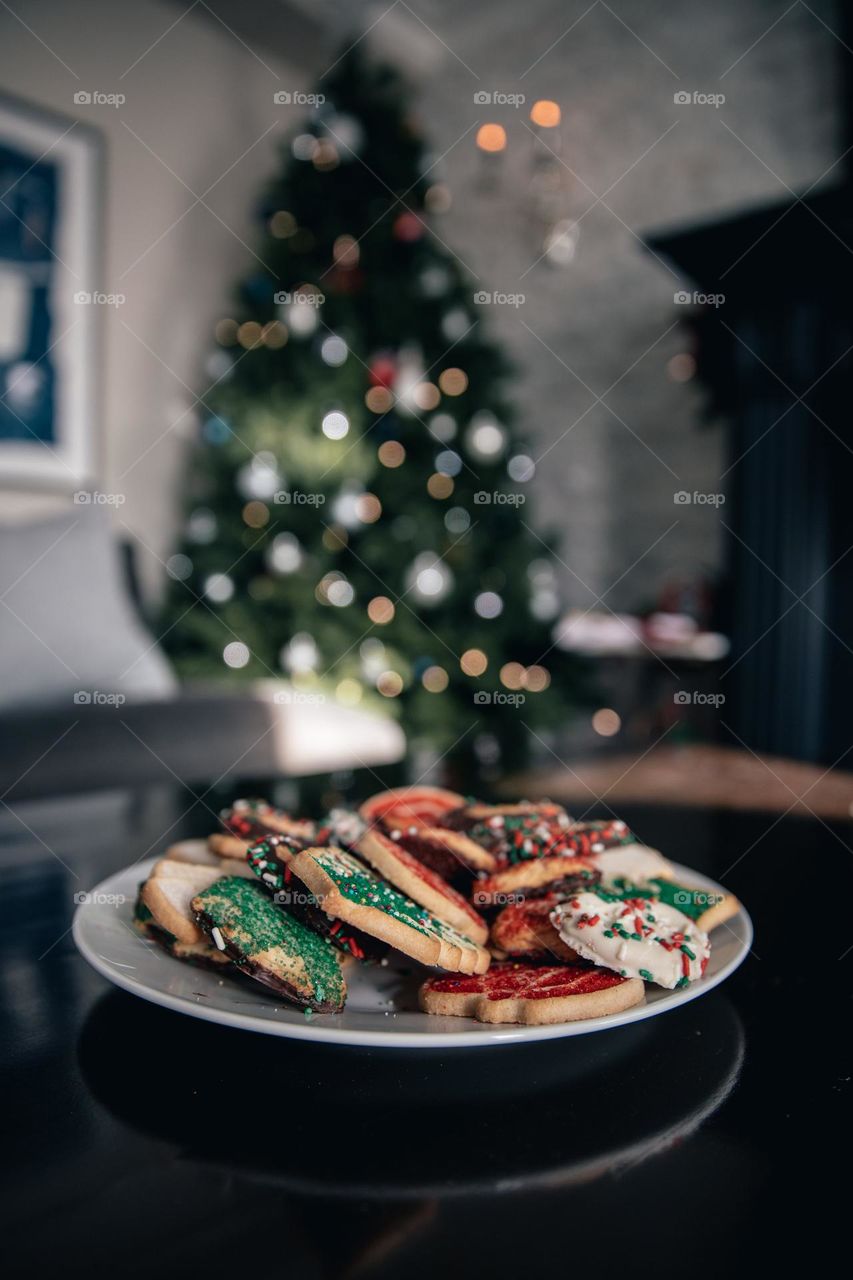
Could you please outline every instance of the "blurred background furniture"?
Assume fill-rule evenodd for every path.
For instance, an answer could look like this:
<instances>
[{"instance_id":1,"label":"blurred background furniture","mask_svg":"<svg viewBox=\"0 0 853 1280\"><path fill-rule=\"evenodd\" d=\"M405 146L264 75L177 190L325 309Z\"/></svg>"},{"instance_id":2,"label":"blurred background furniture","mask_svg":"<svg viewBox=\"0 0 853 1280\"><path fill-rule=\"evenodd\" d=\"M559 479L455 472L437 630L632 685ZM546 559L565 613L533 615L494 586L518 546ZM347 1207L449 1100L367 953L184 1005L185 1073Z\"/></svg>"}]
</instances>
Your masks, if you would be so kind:
<instances>
[{"instance_id":1,"label":"blurred background furniture","mask_svg":"<svg viewBox=\"0 0 853 1280\"><path fill-rule=\"evenodd\" d=\"M4 800L161 781L167 776L192 784L211 777L248 779L277 774L285 777L328 770L389 764L403 757L406 739L395 721L297 691L287 681L259 680L237 688L214 684L178 684L159 646L137 616L107 515L101 508L83 504L67 515L43 522L0 526L0 788Z\"/></svg>"}]
</instances>

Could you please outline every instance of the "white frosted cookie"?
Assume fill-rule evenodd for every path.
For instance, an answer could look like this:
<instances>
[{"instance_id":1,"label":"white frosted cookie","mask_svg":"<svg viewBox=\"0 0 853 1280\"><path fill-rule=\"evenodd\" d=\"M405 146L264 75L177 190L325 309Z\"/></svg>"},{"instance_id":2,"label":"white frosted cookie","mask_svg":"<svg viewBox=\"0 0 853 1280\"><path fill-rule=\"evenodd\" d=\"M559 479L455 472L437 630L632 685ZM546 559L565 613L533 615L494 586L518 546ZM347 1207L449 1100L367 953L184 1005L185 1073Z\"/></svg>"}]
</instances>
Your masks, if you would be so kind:
<instances>
[{"instance_id":1,"label":"white frosted cookie","mask_svg":"<svg viewBox=\"0 0 853 1280\"><path fill-rule=\"evenodd\" d=\"M580 893L554 906L550 918L562 940L580 955L598 965L614 970L624 977L638 977L669 989L683 987L700 978L704 972L710 955L710 941L689 917L670 905L647 898L614 899L601 897L594 893Z\"/></svg>"},{"instance_id":2,"label":"white frosted cookie","mask_svg":"<svg viewBox=\"0 0 853 1280\"><path fill-rule=\"evenodd\" d=\"M179 943L192 944L204 942L204 935L195 920L190 907L193 897L223 877L220 868L181 863L163 859L155 867L151 876L142 887L141 894L142 901L152 915L155 924L174 937ZM168 874L171 867L176 874Z\"/></svg>"},{"instance_id":3,"label":"white frosted cookie","mask_svg":"<svg viewBox=\"0 0 853 1280\"><path fill-rule=\"evenodd\" d=\"M174 843L167 848L164 856L168 859L198 865L206 865L213 866L218 865L219 859L209 850L207 840L202 838L191 838Z\"/></svg>"},{"instance_id":4,"label":"white frosted cookie","mask_svg":"<svg viewBox=\"0 0 853 1280\"><path fill-rule=\"evenodd\" d=\"M601 874L601 881L606 887L615 877L624 878L634 884L645 886L654 878L669 878L673 875L671 866L656 849L636 844L630 844L590 854L587 859Z\"/></svg>"}]
</instances>

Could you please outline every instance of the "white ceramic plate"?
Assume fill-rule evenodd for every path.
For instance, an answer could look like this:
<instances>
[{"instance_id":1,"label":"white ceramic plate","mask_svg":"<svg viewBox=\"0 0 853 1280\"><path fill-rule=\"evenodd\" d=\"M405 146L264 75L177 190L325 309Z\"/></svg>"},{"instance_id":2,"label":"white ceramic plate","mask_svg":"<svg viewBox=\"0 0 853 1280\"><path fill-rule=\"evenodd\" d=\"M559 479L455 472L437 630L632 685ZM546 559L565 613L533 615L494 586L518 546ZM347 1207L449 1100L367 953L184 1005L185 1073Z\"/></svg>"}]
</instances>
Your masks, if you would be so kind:
<instances>
[{"instance_id":1,"label":"white ceramic plate","mask_svg":"<svg viewBox=\"0 0 853 1280\"><path fill-rule=\"evenodd\" d=\"M645 1004L605 1017L549 1026L489 1025L465 1018L431 1016L417 1010L416 991L427 972L401 955L386 966L346 965L348 996L345 1010L338 1015L307 1015L278 1001L274 993L248 979L236 979L176 961L155 944L142 938L130 924L138 885L147 877L156 859L150 859L114 874L96 887L78 907L73 920L73 939L82 956L110 982L151 1002L208 1021L277 1036L330 1043L388 1048L462 1048L553 1039L592 1033L659 1015L707 993L729 976L748 955L754 930L745 909L713 933L711 958L704 978L684 989L669 991L647 984ZM673 863L674 877L680 882L718 895L722 886L692 870Z\"/></svg>"}]
</instances>

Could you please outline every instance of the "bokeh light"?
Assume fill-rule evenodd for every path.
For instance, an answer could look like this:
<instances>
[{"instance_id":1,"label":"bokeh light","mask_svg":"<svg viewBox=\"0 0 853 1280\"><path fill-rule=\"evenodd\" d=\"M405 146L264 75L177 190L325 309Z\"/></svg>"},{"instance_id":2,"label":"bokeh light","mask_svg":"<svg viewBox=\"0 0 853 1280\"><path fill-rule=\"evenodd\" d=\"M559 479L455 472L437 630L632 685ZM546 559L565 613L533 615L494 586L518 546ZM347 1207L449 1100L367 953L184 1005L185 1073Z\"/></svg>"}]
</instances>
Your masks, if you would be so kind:
<instances>
[{"instance_id":1,"label":"bokeh light","mask_svg":"<svg viewBox=\"0 0 853 1280\"><path fill-rule=\"evenodd\" d=\"M549 100L537 100L533 105L530 112L530 118L533 123L542 128L552 128L558 126L561 120L561 108L556 102Z\"/></svg>"},{"instance_id":2,"label":"bokeh light","mask_svg":"<svg viewBox=\"0 0 853 1280\"><path fill-rule=\"evenodd\" d=\"M345 706L355 706L362 700L363 690L361 683L357 680L353 678L345 678L338 683L335 692L336 700L341 704Z\"/></svg>"},{"instance_id":3,"label":"bokeh light","mask_svg":"<svg viewBox=\"0 0 853 1280\"><path fill-rule=\"evenodd\" d=\"M365 404L369 411L375 414L385 414L393 407L394 398L391 392L384 386L374 386L369 389L365 395Z\"/></svg>"},{"instance_id":4,"label":"bokeh light","mask_svg":"<svg viewBox=\"0 0 853 1280\"><path fill-rule=\"evenodd\" d=\"M386 670L382 672L377 679L376 687L381 694L386 697L396 697L402 692L403 686L403 681L401 676L395 671Z\"/></svg>"},{"instance_id":5,"label":"bokeh light","mask_svg":"<svg viewBox=\"0 0 853 1280\"><path fill-rule=\"evenodd\" d=\"M476 146L486 153L498 153L504 150L506 146L506 131L500 124L490 122L481 125L477 132L476 139Z\"/></svg>"},{"instance_id":6,"label":"bokeh light","mask_svg":"<svg viewBox=\"0 0 853 1280\"><path fill-rule=\"evenodd\" d=\"M269 223L271 233L275 239L285 239L290 237L297 231L297 225L296 220L290 212L282 210L274 212Z\"/></svg>"},{"instance_id":7,"label":"bokeh light","mask_svg":"<svg viewBox=\"0 0 853 1280\"><path fill-rule=\"evenodd\" d=\"M405 447L398 441L394 440L390 440L383 443L378 449L377 454L380 464L390 469L396 468L402 465L405 460L406 454Z\"/></svg>"},{"instance_id":8,"label":"bokeh light","mask_svg":"<svg viewBox=\"0 0 853 1280\"><path fill-rule=\"evenodd\" d=\"M461 368L453 367L442 371L439 377L439 386L442 392L448 396L452 397L461 395L467 390L468 384L467 374Z\"/></svg>"},{"instance_id":9,"label":"bokeh light","mask_svg":"<svg viewBox=\"0 0 853 1280\"><path fill-rule=\"evenodd\" d=\"M263 527L268 523L270 516L269 510L265 503L258 500L253 500L244 505L242 512L242 517L246 525L250 528L258 529Z\"/></svg>"},{"instance_id":10,"label":"bokeh light","mask_svg":"<svg viewBox=\"0 0 853 1280\"><path fill-rule=\"evenodd\" d=\"M480 676L485 672L488 666L488 658L482 650L476 649L465 650L460 660L460 666L463 673L469 676Z\"/></svg>"},{"instance_id":11,"label":"bokeh light","mask_svg":"<svg viewBox=\"0 0 853 1280\"><path fill-rule=\"evenodd\" d=\"M223 652L223 657L225 664L231 668L238 669L245 667L248 663L250 659L250 652L247 646L241 642L231 642L224 647Z\"/></svg>"},{"instance_id":12,"label":"bokeh light","mask_svg":"<svg viewBox=\"0 0 853 1280\"><path fill-rule=\"evenodd\" d=\"M435 499L442 500L447 499L454 491L454 482L451 477L441 473L437 472L429 477L427 484L427 489L431 497Z\"/></svg>"},{"instance_id":13,"label":"bokeh light","mask_svg":"<svg viewBox=\"0 0 853 1280\"><path fill-rule=\"evenodd\" d=\"M322 430L325 436L332 440L339 440L345 437L349 430L349 420L343 412L336 410L327 413L322 420Z\"/></svg>"},{"instance_id":14,"label":"bokeh light","mask_svg":"<svg viewBox=\"0 0 853 1280\"><path fill-rule=\"evenodd\" d=\"M621 727L621 718L615 710L608 708L601 708L594 713L591 720L592 727L600 736L609 737L618 733Z\"/></svg>"},{"instance_id":15,"label":"bokeh light","mask_svg":"<svg viewBox=\"0 0 853 1280\"><path fill-rule=\"evenodd\" d=\"M356 515L361 522L367 524L375 523L380 517L382 513L382 506L380 500L373 493L364 493L357 498L355 503Z\"/></svg>"},{"instance_id":16,"label":"bokeh light","mask_svg":"<svg viewBox=\"0 0 853 1280\"><path fill-rule=\"evenodd\" d=\"M440 401L440 393L438 387L433 383L426 381L418 384L413 388L412 398L416 406L423 411L427 412L436 408Z\"/></svg>"},{"instance_id":17,"label":"bokeh light","mask_svg":"<svg viewBox=\"0 0 853 1280\"><path fill-rule=\"evenodd\" d=\"M519 662L509 662L502 666L499 673L499 677L502 684L507 688L511 690L520 690L523 686L525 675L525 669Z\"/></svg>"},{"instance_id":18,"label":"bokeh light","mask_svg":"<svg viewBox=\"0 0 853 1280\"><path fill-rule=\"evenodd\" d=\"M392 621L395 615L395 606L390 598L383 596L378 596L371 599L367 607L367 612L371 622L377 625L387 625Z\"/></svg>"}]
</instances>

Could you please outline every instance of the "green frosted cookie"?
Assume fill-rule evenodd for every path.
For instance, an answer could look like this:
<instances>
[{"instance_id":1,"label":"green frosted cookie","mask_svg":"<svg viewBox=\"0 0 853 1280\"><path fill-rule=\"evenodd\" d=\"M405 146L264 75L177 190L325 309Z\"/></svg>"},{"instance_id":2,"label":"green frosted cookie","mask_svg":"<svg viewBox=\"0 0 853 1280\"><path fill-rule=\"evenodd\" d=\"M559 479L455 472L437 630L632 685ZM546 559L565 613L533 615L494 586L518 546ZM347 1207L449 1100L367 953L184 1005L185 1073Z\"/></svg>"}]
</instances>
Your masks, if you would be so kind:
<instances>
[{"instance_id":1,"label":"green frosted cookie","mask_svg":"<svg viewBox=\"0 0 853 1280\"><path fill-rule=\"evenodd\" d=\"M399 892L347 851L328 847L309 849L295 855L289 867L314 896L317 903L327 914L345 922L382 941L424 964L462 973L482 973L489 967L490 955L486 949Z\"/></svg>"},{"instance_id":2,"label":"green frosted cookie","mask_svg":"<svg viewBox=\"0 0 853 1280\"><path fill-rule=\"evenodd\" d=\"M193 898L191 906L195 919L216 948L227 955L242 972L263 983L299 1006L319 1012L336 1012L344 1007L346 987L336 953L329 944L274 903L259 885L240 877L228 877L220 880Z\"/></svg>"}]
</instances>

